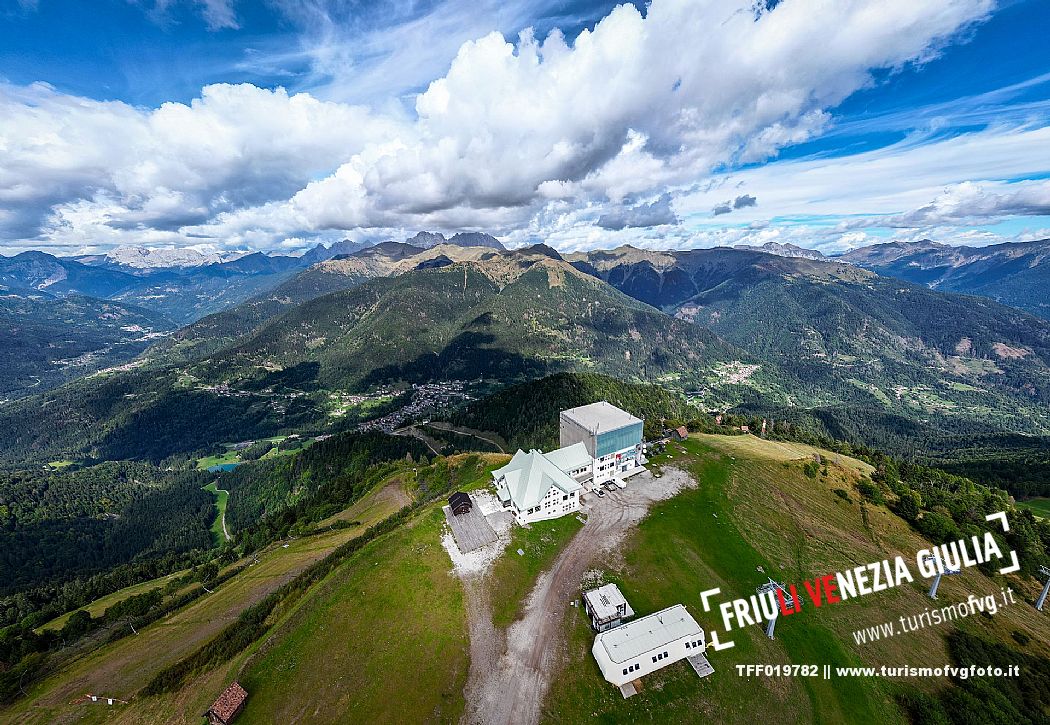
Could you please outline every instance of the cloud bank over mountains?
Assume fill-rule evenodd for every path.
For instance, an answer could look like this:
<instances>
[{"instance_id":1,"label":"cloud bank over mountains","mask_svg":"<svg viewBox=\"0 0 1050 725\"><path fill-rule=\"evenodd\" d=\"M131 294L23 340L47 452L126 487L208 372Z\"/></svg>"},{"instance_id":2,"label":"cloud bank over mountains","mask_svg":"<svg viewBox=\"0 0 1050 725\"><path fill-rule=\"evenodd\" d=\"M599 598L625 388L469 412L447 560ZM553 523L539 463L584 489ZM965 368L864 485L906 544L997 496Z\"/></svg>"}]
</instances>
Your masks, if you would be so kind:
<instances>
[{"instance_id":1,"label":"cloud bank over mountains","mask_svg":"<svg viewBox=\"0 0 1050 725\"><path fill-rule=\"evenodd\" d=\"M775 220L781 214L843 215L847 206L870 217L799 227L830 248L861 238L872 225L921 230L965 219L1050 214L1048 183L1007 180L1020 169L1015 157L1047 150L1047 130L1004 126L987 130L971 161L918 174L910 172L938 146L945 155L966 145L967 135L915 148L902 144L844 159L771 162L782 149L817 137L833 124L831 110L880 74L927 61L990 16L993 0L860 1L784 0L771 9L741 0L654 0L643 15L633 4L620 6L573 39L555 30L542 39L527 29L513 42L494 32L461 45L446 72L417 96L409 114L389 105L357 105L248 84L205 86L194 101L147 108L69 95L42 82L30 86L0 85L0 240L4 248L90 251L128 244L284 249L338 237L381 238L419 229L492 231L512 244L541 238L564 248L660 240L679 246L798 240ZM205 21L217 28L237 28L237 16L228 2L202 3ZM970 178L997 153L1010 170L993 182ZM843 178L868 164L879 181L860 181L863 190L843 188ZM838 195L838 204L815 201Z\"/></svg>"}]
</instances>

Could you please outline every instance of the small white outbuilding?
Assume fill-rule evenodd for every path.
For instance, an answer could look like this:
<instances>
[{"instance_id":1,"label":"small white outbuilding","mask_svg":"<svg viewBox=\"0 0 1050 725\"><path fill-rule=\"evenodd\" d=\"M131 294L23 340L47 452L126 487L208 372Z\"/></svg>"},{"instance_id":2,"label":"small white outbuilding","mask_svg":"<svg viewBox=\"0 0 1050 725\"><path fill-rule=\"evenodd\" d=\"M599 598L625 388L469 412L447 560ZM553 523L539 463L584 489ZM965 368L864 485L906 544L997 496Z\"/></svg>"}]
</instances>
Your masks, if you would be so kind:
<instances>
[{"instance_id":1,"label":"small white outbuilding","mask_svg":"<svg viewBox=\"0 0 1050 725\"><path fill-rule=\"evenodd\" d=\"M635 615L629 603L615 584L606 584L595 589L585 592L583 598L585 609L591 620L592 627L597 631L601 632L619 626Z\"/></svg>"},{"instance_id":2,"label":"small white outbuilding","mask_svg":"<svg viewBox=\"0 0 1050 725\"><path fill-rule=\"evenodd\" d=\"M683 605L679 604L600 633L596 636L592 651L605 679L619 687L680 660L703 652L706 645L704 632Z\"/></svg>"}]
</instances>

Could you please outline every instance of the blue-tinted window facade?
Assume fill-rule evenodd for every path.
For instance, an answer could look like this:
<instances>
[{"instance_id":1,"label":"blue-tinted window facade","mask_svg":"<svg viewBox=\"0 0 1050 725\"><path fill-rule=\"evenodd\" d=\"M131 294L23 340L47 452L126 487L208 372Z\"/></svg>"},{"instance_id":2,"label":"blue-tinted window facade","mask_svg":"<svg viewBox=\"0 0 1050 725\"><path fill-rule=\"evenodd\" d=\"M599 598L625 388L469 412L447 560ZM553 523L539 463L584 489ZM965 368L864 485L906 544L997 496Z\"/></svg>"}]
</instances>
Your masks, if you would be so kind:
<instances>
[{"instance_id":1,"label":"blue-tinted window facade","mask_svg":"<svg viewBox=\"0 0 1050 725\"><path fill-rule=\"evenodd\" d=\"M642 440L643 423L639 422L619 429L597 434L597 449L595 457L599 458L624 449L640 444Z\"/></svg>"}]
</instances>

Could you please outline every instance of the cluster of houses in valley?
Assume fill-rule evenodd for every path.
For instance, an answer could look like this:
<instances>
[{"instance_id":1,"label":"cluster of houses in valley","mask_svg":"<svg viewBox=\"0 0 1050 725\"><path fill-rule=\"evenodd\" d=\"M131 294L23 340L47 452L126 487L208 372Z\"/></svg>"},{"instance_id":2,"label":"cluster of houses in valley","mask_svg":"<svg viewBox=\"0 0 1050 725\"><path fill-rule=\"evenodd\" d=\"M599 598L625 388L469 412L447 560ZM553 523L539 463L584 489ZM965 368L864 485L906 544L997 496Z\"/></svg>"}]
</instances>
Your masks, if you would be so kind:
<instances>
[{"instance_id":1,"label":"cluster of houses in valley","mask_svg":"<svg viewBox=\"0 0 1050 725\"><path fill-rule=\"evenodd\" d=\"M499 504L522 525L580 512L581 496L587 491L604 498L605 491L626 488L628 478L644 470L643 421L605 401L561 411L559 420L560 448L547 452L518 450L509 463L491 473ZM681 603L636 619L634 611L615 583L584 592L583 606L597 634L591 651L605 679L619 688L626 698L636 694L641 678L685 658L701 678L714 672L704 653L706 642L704 631ZM449 518L472 511L469 495L457 492L450 501ZM683 440L688 434L684 428L674 431L671 436Z\"/></svg>"},{"instance_id":2,"label":"cluster of houses in valley","mask_svg":"<svg viewBox=\"0 0 1050 725\"><path fill-rule=\"evenodd\" d=\"M358 430L365 431L371 430L392 433L408 421L422 416L436 413L473 398L467 391L468 382L460 380L449 380L430 383L413 384L411 390L411 400L403 407L384 416L367 421L358 425Z\"/></svg>"}]
</instances>

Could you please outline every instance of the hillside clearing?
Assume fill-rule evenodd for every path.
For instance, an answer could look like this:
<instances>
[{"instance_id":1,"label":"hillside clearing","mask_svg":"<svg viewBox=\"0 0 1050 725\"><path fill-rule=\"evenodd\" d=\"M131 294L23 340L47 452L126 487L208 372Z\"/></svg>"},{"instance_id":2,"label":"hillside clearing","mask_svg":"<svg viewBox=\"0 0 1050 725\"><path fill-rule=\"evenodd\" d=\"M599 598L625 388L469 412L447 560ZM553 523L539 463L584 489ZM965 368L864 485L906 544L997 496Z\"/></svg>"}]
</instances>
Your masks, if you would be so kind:
<instances>
[{"instance_id":1,"label":"hillside clearing","mask_svg":"<svg viewBox=\"0 0 1050 725\"><path fill-rule=\"evenodd\" d=\"M216 496L215 503L217 514L211 529L216 545L220 545L224 542L232 539L226 526L225 517L229 495L229 491L218 488L217 483L213 481L203 488Z\"/></svg>"},{"instance_id":2,"label":"hillside clearing","mask_svg":"<svg viewBox=\"0 0 1050 725\"><path fill-rule=\"evenodd\" d=\"M412 522L364 548L320 583L317 593L270 636L239 676L252 696L238 722L454 722L463 706L462 691L469 663L462 589L448 571L449 561L438 540L444 517L440 508L431 508Z\"/></svg>"},{"instance_id":3,"label":"hillside clearing","mask_svg":"<svg viewBox=\"0 0 1050 725\"><path fill-rule=\"evenodd\" d=\"M344 513L351 520L360 521L357 525L289 541L285 544L276 544L257 554L258 563L251 564L246 570L184 608L140 630L138 635L126 637L70 662L59 672L35 684L29 691L29 697L16 703L4 716L18 714L21 722L49 723L66 721L78 711L66 704L85 692L102 692L128 700L160 669L182 658L210 639L236 618L243 609L261 599L313 563L325 557L340 545L360 534L384 512L375 507L365 514L354 505ZM113 721L120 711L112 711L106 721ZM88 606L97 609L104 600ZM138 722L134 717L127 722Z\"/></svg>"},{"instance_id":4,"label":"hillside clearing","mask_svg":"<svg viewBox=\"0 0 1050 725\"><path fill-rule=\"evenodd\" d=\"M1033 498L1022 501L1017 501L1016 505L1020 508L1030 509L1037 518L1050 518L1050 498Z\"/></svg>"},{"instance_id":5,"label":"hillside clearing","mask_svg":"<svg viewBox=\"0 0 1050 725\"><path fill-rule=\"evenodd\" d=\"M132 596L145 593L157 588L162 588L171 580L184 575L188 572L183 570L124 588L96 600L80 608L96 618L104 614L109 607ZM72 614L74 610L65 613L37 628L36 632L52 629L57 630L61 629Z\"/></svg>"}]
</instances>

